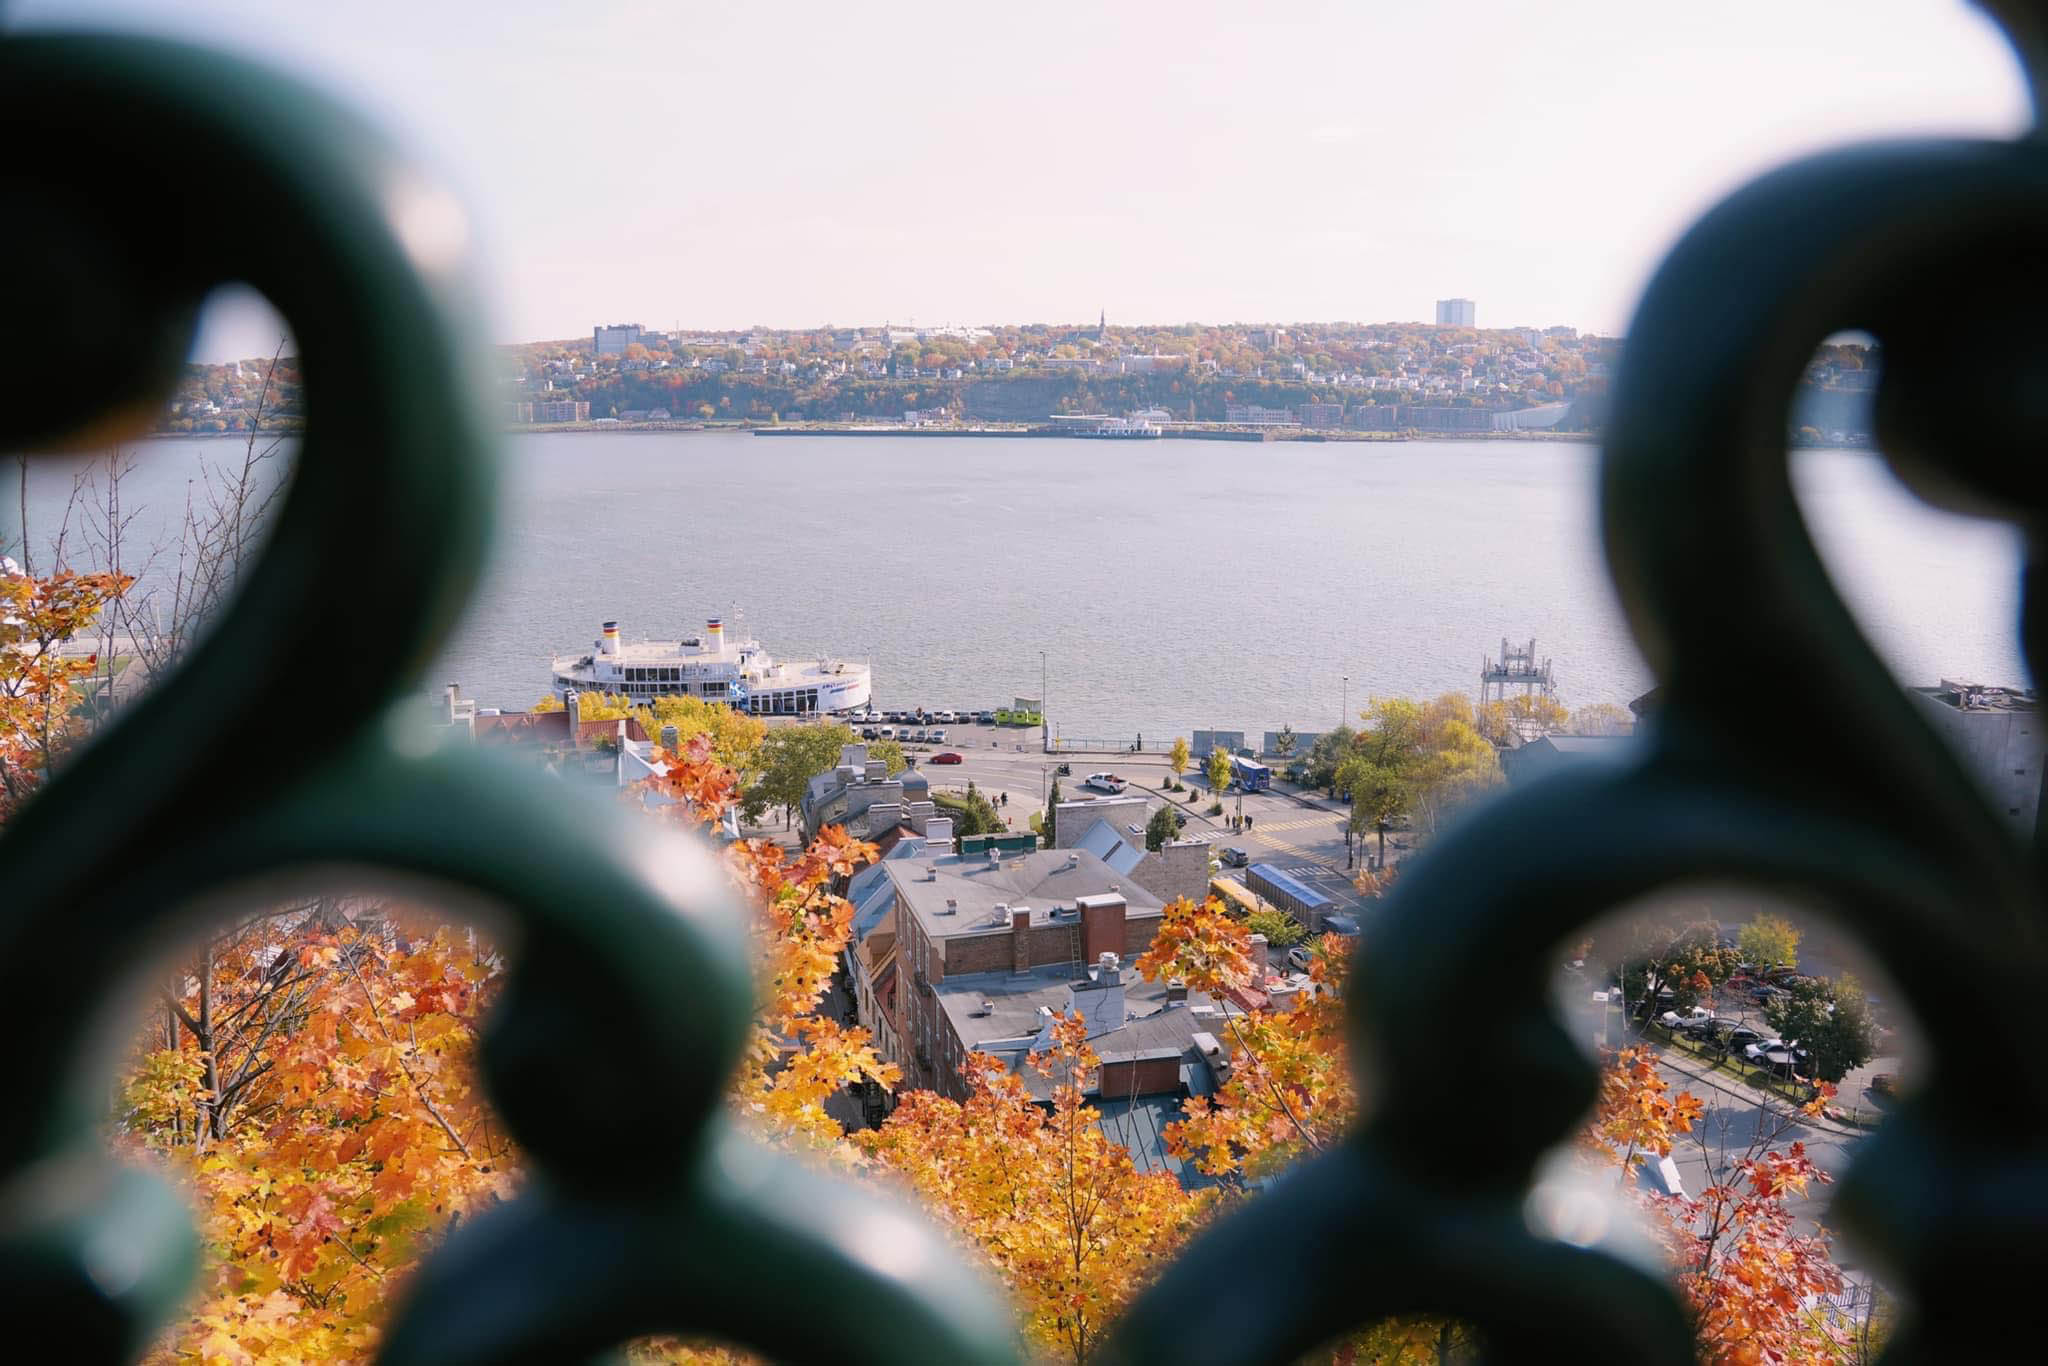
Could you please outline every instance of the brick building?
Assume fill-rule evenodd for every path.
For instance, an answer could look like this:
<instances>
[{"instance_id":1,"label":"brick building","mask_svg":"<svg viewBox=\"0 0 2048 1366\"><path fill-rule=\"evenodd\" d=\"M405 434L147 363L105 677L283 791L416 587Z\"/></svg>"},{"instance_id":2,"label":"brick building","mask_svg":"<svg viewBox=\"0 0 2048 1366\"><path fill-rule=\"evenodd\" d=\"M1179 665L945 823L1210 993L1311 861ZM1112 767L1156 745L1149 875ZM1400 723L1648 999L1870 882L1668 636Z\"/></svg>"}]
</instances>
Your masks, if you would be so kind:
<instances>
[{"instance_id":1,"label":"brick building","mask_svg":"<svg viewBox=\"0 0 2048 1366\"><path fill-rule=\"evenodd\" d=\"M896 1031L907 1054L905 1084L964 1096L959 1068L970 1046L941 1005L940 990L948 980L976 974L1026 975L1039 968L1059 968L1077 975L1107 952L1126 962L1144 951L1157 928L1163 902L1083 850L1025 852L1001 847L1007 840L979 837L966 841L967 853L888 860L880 865L890 883L898 974L908 976L910 988L897 990L900 1013Z\"/></svg>"}]
</instances>

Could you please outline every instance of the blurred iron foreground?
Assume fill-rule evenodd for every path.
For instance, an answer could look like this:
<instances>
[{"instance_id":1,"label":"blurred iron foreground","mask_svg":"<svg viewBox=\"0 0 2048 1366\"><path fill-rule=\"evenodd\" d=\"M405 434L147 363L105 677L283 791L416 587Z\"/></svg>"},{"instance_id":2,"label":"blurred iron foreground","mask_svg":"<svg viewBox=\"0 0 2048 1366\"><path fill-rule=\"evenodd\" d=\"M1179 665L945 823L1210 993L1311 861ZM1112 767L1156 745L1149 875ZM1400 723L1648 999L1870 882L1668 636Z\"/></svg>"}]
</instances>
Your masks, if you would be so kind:
<instances>
[{"instance_id":1,"label":"blurred iron foreground","mask_svg":"<svg viewBox=\"0 0 2048 1366\"><path fill-rule=\"evenodd\" d=\"M1002 1302L927 1225L850 1181L819 1176L732 1133L718 1106L751 1009L740 912L695 843L549 806L538 776L412 747L388 717L474 587L494 483L462 211L398 149L320 94L250 63L166 42L102 36L0 36L0 123L15 134L0 176L0 255L15 265L0 342L4 370L49 402L0 407L0 445L12 452L99 443L159 405L188 349L198 303L214 285L243 280L269 296L299 337L310 425L274 539L220 628L28 806L0 839L0 994L14 1005L13 1123L0 1129L0 1312L12 1354L47 1339L73 1362L131 1360L175 1311L197 1271L197 1243L179 1199L158 1179L109 1160L94 1133L97 1016L176 909L296 868L346 865L422 877L493 900L517 923L521 951L482 1057L491 1096L540 1175L514 1202L460 1230L431 1262L392 1322L383 1359L424 1363L582 1360L652 1331L722 1338L783 1359L1007 1362L1021 1352ZM1820 566L1788 486L1784 412L1806 357L1831 332L1861 327L1884 346L1880 444L1898 475L1929 499L2006 518L2029 534L2021 640L2037 676L2048 640L2038 541L2046 512L2033 392L2048 277L2048 146L2019 142L1910 142L1844 149L1770 173L1711 211L1673 249L1632 322L1602 472L1610 570L1666 702L1632 764L1602 774L1564 772L1491 806L1413 865L1348 998L1368 1117L1351 1137L1206 1234L1140 1298L1105 1353L1122 1362L1280 1362L1380 1315L1437 1311L1475 1322L1500 1359L1681 1363L1691 1338L1670 1288L1613 1244L1563 1242L1524 1213L1539 1156L1565 1139L1593 1098L1597 1075L1547 1004L1552 947L1618 904L1685 880L1743 881L1799 897L1853 929L1907 995L1931 1042L1929 1080L1860 1151L1834 1206L1865 1260L1910 1302L1891 1360L1996 1360L2034 1339L2048 1227L2048 1070L2025 1025L2047 976L2037 852L2008 833L1866 644ZM313 668L331 684L299 747L250 766L230 741ZM2002 0L1994 9L2040 88L2048 5ZM194 198L171 173L194 160L237 168L234 193ZM2006 345L1973 349L1967 372L1943 348L1965 307ZM1772 706L1768 683L1792 678L1835 699L1826 711Z\"/></svg>"}]
</instances>

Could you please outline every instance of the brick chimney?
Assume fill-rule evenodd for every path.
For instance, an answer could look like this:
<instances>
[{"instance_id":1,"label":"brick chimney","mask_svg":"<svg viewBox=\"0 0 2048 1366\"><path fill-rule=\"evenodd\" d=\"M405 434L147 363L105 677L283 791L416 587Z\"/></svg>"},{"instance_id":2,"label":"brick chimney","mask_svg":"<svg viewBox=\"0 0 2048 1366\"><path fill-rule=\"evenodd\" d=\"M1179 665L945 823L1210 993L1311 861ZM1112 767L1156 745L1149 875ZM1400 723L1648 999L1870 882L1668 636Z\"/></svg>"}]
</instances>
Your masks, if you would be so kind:
<instances>
[{"instance_id":1,"label":"brick chimney","mask_svg":"<svg viewBox=\"0 0 2048 1366\"><path fill-rule=\"evenodd\" d=\"M1082 921L1082 962L1089 964L1097 963L1103 953L1122 955L1126 949L1125 926L1127 904L1119 891L1077 898L1076 903Z\"/></svg>"},{"instance_id":2,"label":"brick chimney","mask_svg":"<svg viewBox=\"0 0 2048 1366\"><path fill-rule=\"evenodd\" d=\"M1011 928L1013 971L1020 974L1028 971L1031 965L1029 943L1030 913L1029 909L1018 909L1011 912Z\"/></svg>"},{"instance_id":3,"label":"brick chimney","mask_svg":"<svg viewBox=\"0 0 2048 1366\"><path fill-rule=\"evenodd\" d=\"M1250 953L1255 983L1262 983L1270 972L1270 960L1267 936L1255 932L1249 939Z\"/></svg>"},{"instance_id":4,"label":"brick chimney","mask_svg":"<svg viewBox=\"0 0 2048 1366\"><path fill-rule=\"evenodd\" d=\"M572 747L576 744L580 733L581 712L580 705L580 696L574 688L565 690L564 703L566 712L570 743Z\"/></svg>"},{"instance_id":5,"label":"brick chimney","mask_svg":"<svg viewBox=\"0 0 2048 1366\"><path fill-rule=\"evenodd\" d=\"M679 750L679 728L673 724L664 724L660 730L660 747L668 751L673 752Z\"/></svg>"}]
</instances>

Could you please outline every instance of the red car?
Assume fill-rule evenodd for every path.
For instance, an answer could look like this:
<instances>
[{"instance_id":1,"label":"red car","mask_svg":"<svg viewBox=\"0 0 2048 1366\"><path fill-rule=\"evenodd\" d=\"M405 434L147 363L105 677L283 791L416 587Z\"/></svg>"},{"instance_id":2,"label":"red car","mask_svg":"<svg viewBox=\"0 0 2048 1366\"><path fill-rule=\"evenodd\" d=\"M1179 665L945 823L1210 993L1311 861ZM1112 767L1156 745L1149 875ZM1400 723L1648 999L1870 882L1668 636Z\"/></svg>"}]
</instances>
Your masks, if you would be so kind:
<instances>
[{"instance_id":1,"label":"red car","mask_svg":"<svg viewBox=\"0 0 2048 1366\"><path fill-rule=\"evenodd\" d=\"M935 764L958 764L964 761L962 754L948 751L938 753L931 756L928 762Z\"/></svg>"}]
</instances>

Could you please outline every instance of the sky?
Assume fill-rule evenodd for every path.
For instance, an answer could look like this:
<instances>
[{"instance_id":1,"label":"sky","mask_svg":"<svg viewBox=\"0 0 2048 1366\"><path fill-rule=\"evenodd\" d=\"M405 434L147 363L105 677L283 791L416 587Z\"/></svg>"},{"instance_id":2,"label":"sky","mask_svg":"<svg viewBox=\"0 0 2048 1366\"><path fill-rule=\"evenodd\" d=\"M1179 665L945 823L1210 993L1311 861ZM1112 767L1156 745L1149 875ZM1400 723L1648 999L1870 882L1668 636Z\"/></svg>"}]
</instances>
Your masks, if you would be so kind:
<instances>
[{"instance_id":1,"label":"sky","mask_svg":"<svg viewBox=\"0 0 2048 1366\"><path fill-rule=\"evenodd\" d=\"M407 139L470 205L498 341L570 338L608 321L691 329L1110 320L1135 323L1431 320L1437 297L1475 298L1480 326L1564 324L1618 334L1662 252L1705 207L1759 171L1841 141L1903 134L2011 135L2028 117L2019 70L1991 22L1964 0L1731 0L1708 6L1609 0L1247 4L1186 0L988 5L900 0L899 4L409 0L12 0L14 27L118 26L184 37L272 60L340 94ZM269 354L278 324L246 299L209 313L198 360Z\"/></svg>"}]
</instances>

